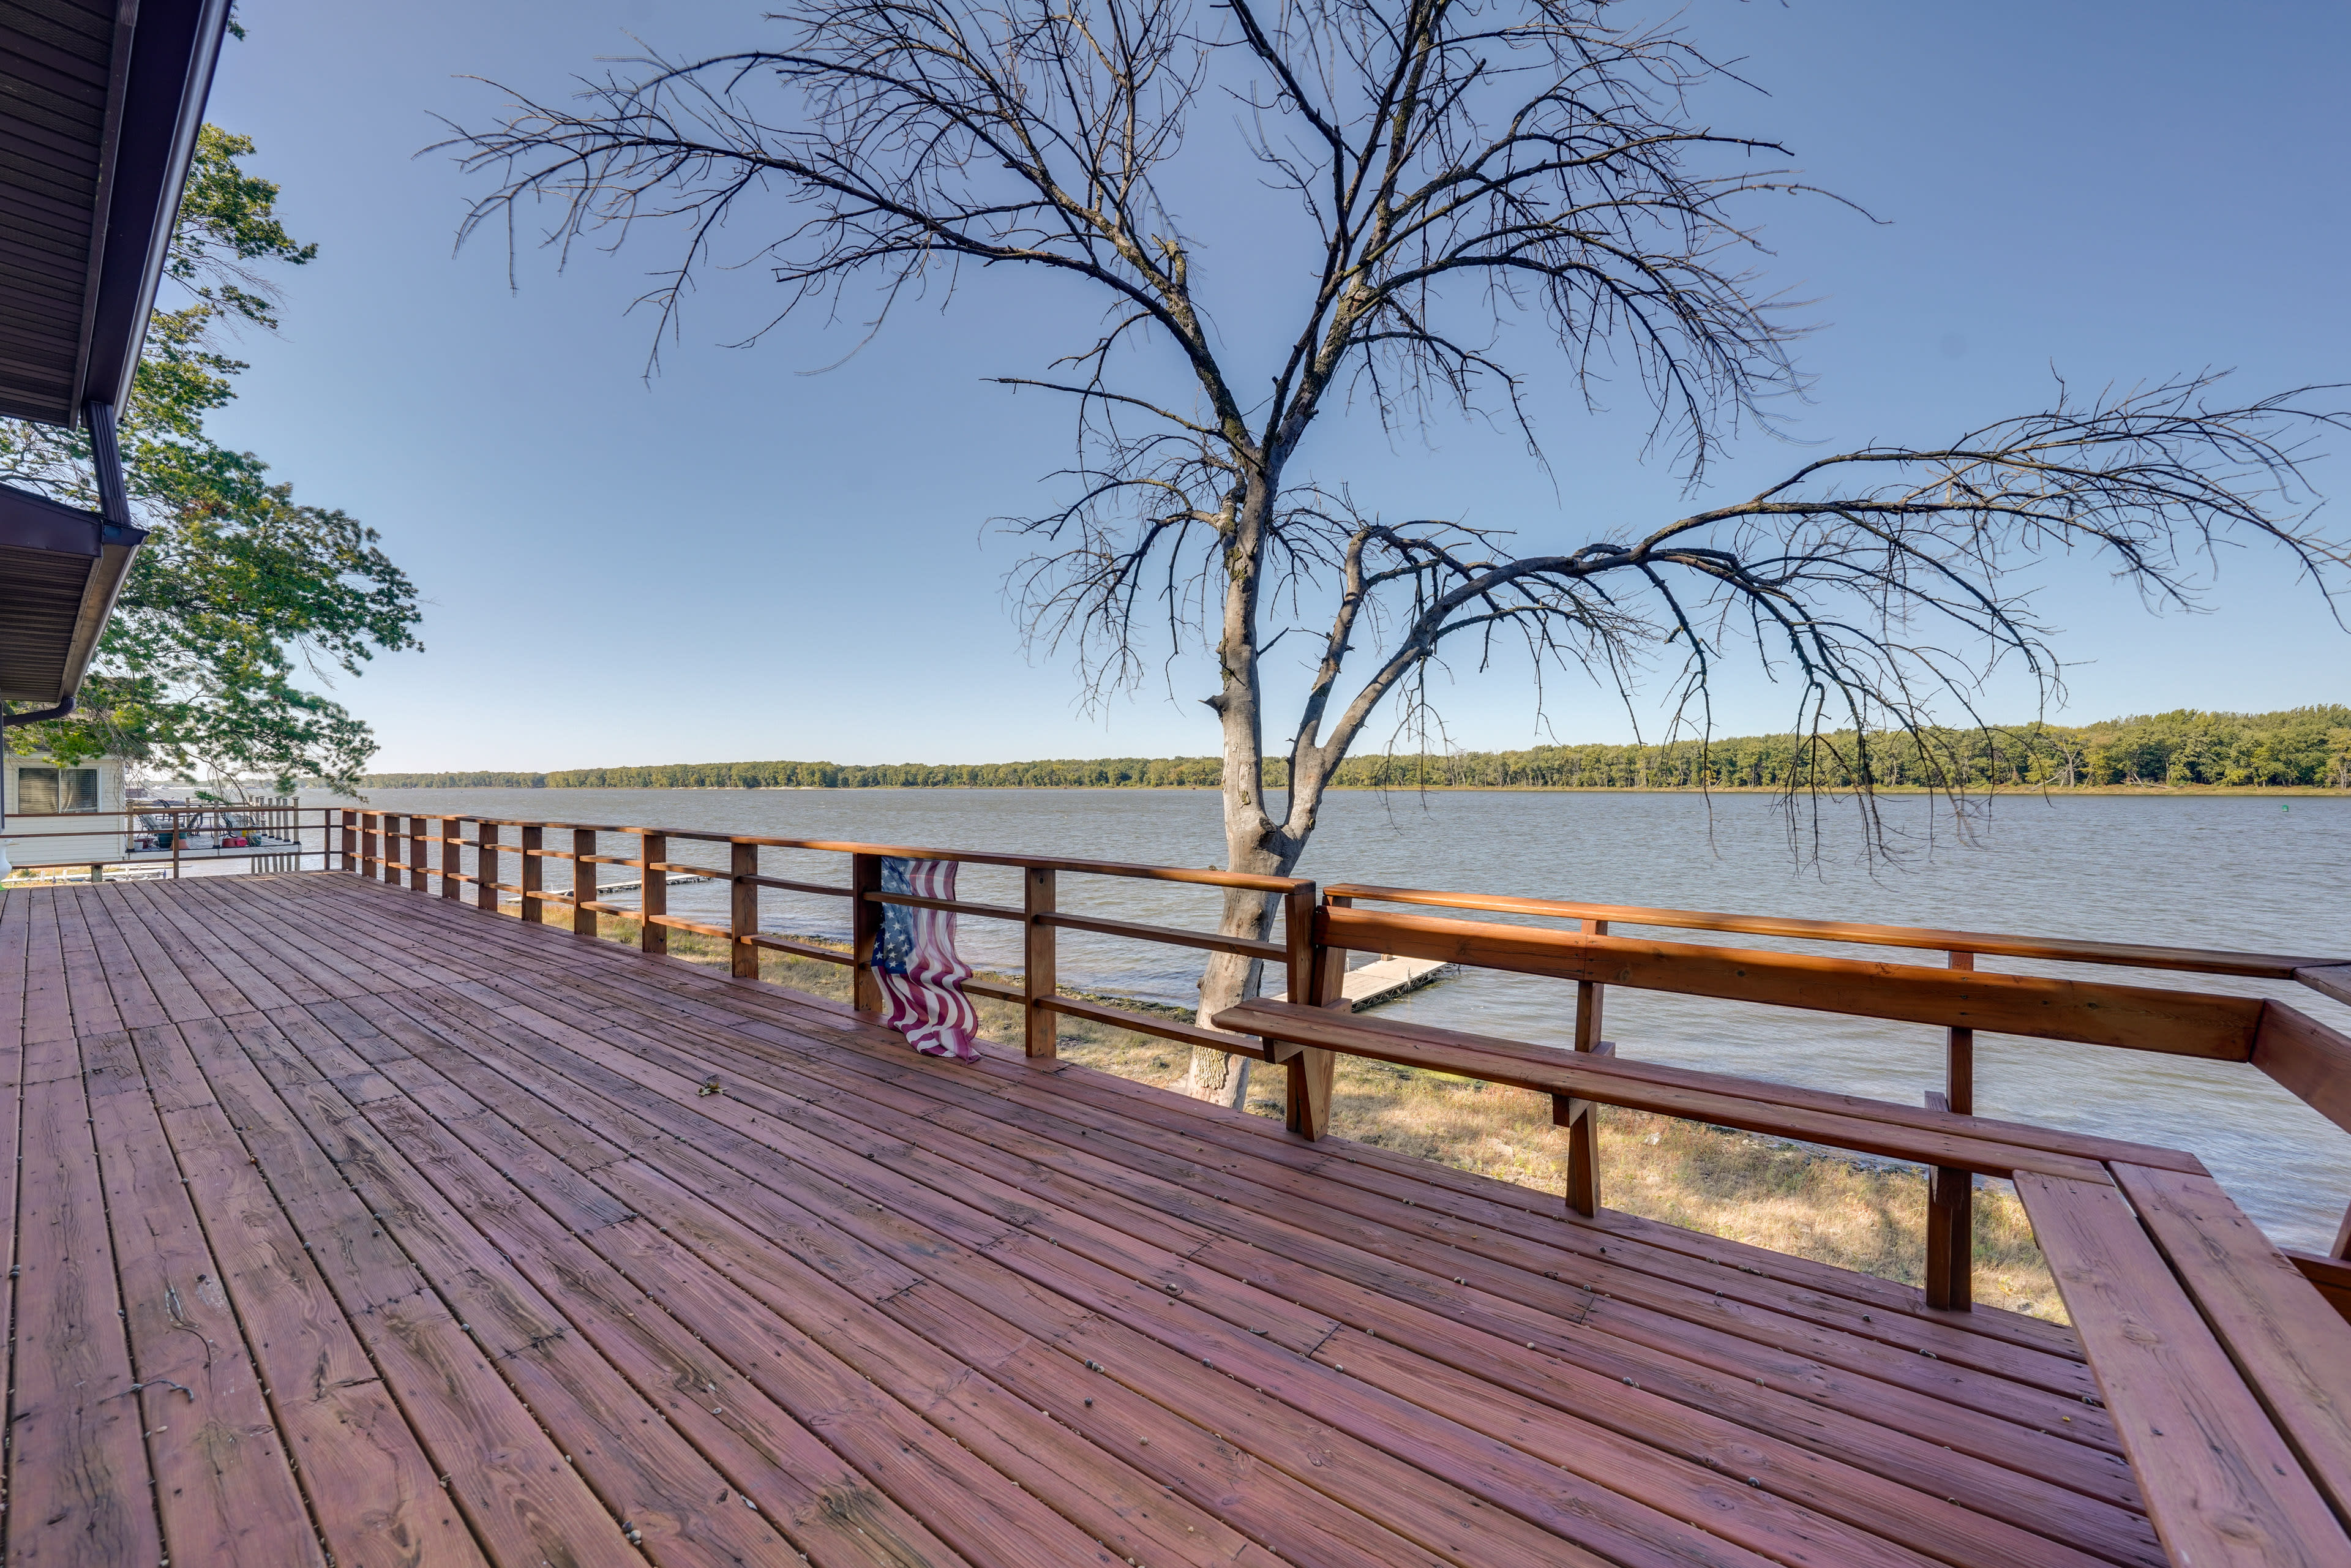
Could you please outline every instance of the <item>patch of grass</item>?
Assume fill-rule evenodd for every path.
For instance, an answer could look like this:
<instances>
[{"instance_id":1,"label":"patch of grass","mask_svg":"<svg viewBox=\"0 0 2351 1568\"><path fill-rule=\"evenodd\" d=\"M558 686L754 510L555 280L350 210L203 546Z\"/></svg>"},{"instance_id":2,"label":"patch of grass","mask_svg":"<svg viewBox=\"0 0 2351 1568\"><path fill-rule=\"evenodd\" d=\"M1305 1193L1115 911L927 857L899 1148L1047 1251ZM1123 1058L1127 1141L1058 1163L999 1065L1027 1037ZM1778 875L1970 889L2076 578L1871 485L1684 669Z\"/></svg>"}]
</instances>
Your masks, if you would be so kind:
<instances>
[{"instance_id":1,"label":"patch of grass","mask_svg":"<svg viewBox=\"0 0 2351 1568\"><path fill-rule=\"evenodd\" d=\"M1631 1111L1597 1110L1603 1202L1625 1213L1913 1285L1923 1282L1927 1191L1923 1170L1855 1160L1747 1134ZM1544 1192L1565 1191L1566 1134L1552 1125L1549 1096L1386 1063L1342 1058L1334 1082L1332 1121L1342 1136ZM1980 1184L1975 1201L1974 1299L2060 1322L2069 1322L2012 1186L1997 1181ZM1186 1047L1082 1019L1062 1019L1058 1046L1063 1059L1144 1083L1181 1092L1188 1068ZM762 953L761 979L819 997L849 1000L848 967L771 951ZM974 997L985 1039L1019 1049L1022 1009L1012 1004ZM1249 1111L1279 1119L1284 1114L1285 1078L1259 1063L1250 1083ZM693 933L672 932L672 956L717 967L726 962L725 943ZM637 922L607 915L602 936L633 946Z\"/></svg>"}]
</instances>

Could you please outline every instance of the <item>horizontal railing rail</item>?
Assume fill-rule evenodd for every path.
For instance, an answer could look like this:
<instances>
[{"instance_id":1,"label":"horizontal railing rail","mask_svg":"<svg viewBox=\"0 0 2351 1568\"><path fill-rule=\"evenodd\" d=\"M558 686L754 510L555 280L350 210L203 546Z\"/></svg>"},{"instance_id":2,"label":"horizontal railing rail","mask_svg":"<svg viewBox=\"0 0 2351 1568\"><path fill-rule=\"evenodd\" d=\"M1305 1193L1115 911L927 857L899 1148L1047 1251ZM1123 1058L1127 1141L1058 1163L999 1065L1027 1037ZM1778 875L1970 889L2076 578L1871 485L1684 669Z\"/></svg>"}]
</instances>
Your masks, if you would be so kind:
<instances>
[{"instance_id":1,"label":"horizontal railing rail","mask_svg":"<svg viewBox=\"0 0 2351 1568\"><path fill-rule=\"evenodd\" d=\"M423 892L436 877L442 897L457 898L472 886L479 907L496 909L504 894L518 900L524 920L543 925L548 910L569 911L575 933L600 936L602 915L636 919L643 951L665 954L669 931L684 931L727 943L732 974L756 978L760 951L772 951L851 968L853 1004L870 1012L882 1007L872 961L886 906L934 909L1024 926L1023 977L1019 988L974 977L966 990L1024 1006L1024 1051L1033 1058L1055 1055L1059 1016L1107 1022L1147 1035L1255 1056L1263 1044L1158 1015L1060 995L1056 937L1061 930L1235 955L1287 967L1309 949L1315 884L1301 879L1062 856L1042 856L622 824L582 823L444 813L402 813L340 808L341 868ZM1131 879L1260 893L1283 905L1281 941L1064 913L1058 908L1058 878L1065 874ZM1023 873L1024 899L1019 906L886 892L879 883L883 858L935 860L1015 869ZM851 901L852 939L847 951L760 930L758 894L769 890ZM693 920L668 913L665 878L681 873L728 884L732 893L726 924ZM761 850L841 854L849 860L850 882L836 885L769 874L758 863ZM625 866L640 874L640 905L634 909L601 898L595 867ZM672 841L728 846L728 865L706 865L670 859ZM635 856L603 853L598 845L607 834L636 838ZM549 862L573 868L569 892L546 886ZM498 880L502 856L515 856L517 882ZM546 841L569 834L569 849ZM475 872L463 869L466 852L474 855Z\"/></svg>"},{"instance_id":2,"label":"horizontal railing rail","mask_svg":"<svg viewBox=\"0 0 2351 1568\"><path fill-rule=\"evenodd\" d=\"M1976 959L1990 956L2294 981L2351 1004L2351 960L1653 907L1342 883L1330 887L1317 938L1322 944L1576 980L1576 1051L1610 1051L1600 1033L1604 988L1610 984L1945 1027L1944 1087L1925 1096L1931 1110L1972 1114L1978 1030L2252 1063L2346 1130L2351 1130L2351 1040L2282 1001L2167 988L1980 973ZM1936 1169L1931 1181L1927 1297L1937 1306L1965 1306L1972 1252L1972 1181L1964 1171ZM1944 968L1624 938L1617 926L1715 932L1943 953ZM1597 1211L1596 1139L1589 1117L1569 1120L1570 1202L1585 1214ZM1578 930L1357 911L1358 903L1573 920ZM2351 1212L2346 1212L2334 1254L2351 1257Z\"/></svg>"},{"instance_id":3,"label":"horizontal railing rail","mask_svg":"<svg viewBox=\"0 0 2351 1568\"><path fill-rule=\"evenodd\" d=\"M2094 980L2074 980L1682 943L1470 920L1411 916L1333 906L1322 911L1317 939L1337 948L1374 951L1473 967L1700 997L2235 1061L2250 1060L2263 1005L2261 998Z\"/></svg>"},{"instance_id":4,"label":"horizontal railing rail","mask_svg":"<svg viewBox=\"0 0 2351 1568\"><path fill-rule=\"evenodd\" d=\"M2251 1063L2351 1131L2351 1039L2278 1000L2111 982L1978 972L1978 956L2012 957L2273 979L2295 978L2338 997L2351 990L2351 961L1339 883L1319 902L1312 881L1117 862L662 828L341 809L338 851L343 869L456 898L470 885L486 910L511 894L528 923L568 909L574 933L597 936L604 915L634 917L644 952L666 953L671 930L725 942L733 975L756 979L764 951L847 966L858 1010L883 1010L874 961L885 907L933 909L1023 927L1023 963L1018 986L975 975L963 988L1022 1008L1024 1051L1037 1059L1056 1055L1059 1018L1081 1019L1280 1063L1288 1075L1288 1124L1309 1138L1327 1131L1333 1065L1347 1048L1236 1033L1061 993L1056 941L1063 931L1219 953L1283 967L1290 1003L1341 1009L1348 955L1364 951L1545 977L1575 984L1573 1051L1605 1057L1615 1049L1602 1034L1606 989L1619 986L1939 1027L1947 1039L1945 1085L1924 1097L1928 1113L1972 1115L1977 1030ZM1282 907L1277 939L1076 914L1058 907L1061 875L1128 878L1256 892ZM1971 1259L1971 1175L1960 1166L1930 1172L1927 1299L1932 1306L1966 1307ZM1023 886L1019 905L889 892L881 883L887 856L1018 869ZM1708 931L1942 953L1942 967L1631 937L1611 926ZM852 931L846 949L759 929L762 892L848 900ZM1596 1213L1599 1186L1595 1124L1572 1095L1557 1112L1567 1134L1569 1205ZM727 883L729 917L722 924L670 915L665 892L673 875ZM771 875L759 858L766 850L840 854L848 862L845 883ZM602 865L635 871L640 907L611 903L596 879ZM671 859L673 843L727 846L725 866ZM1503 914L1573 921L1577 929L1462 918L1468 914ZM605 834L635 838L635 856L603 852ZM1441 916L1359 908L1363 903L1443 909ZM569 889L549 886L548 864L571 866ZM2351 1256L2351 1216L2334 1255ZM510 854L516 881L499 880Z\"/></svg>"},{"instance_id":5,"label":"horizontal railing rail","mask_svg":"<svg viewBox=\"0 0 2351 1568\"><path fill-rule=\"evenodd\" d=\"M1707 930L1826 942L2268 978L2293 978L2303 969L2351 964L2351 958L2287 956L1785 917L1604 904L1570 901L1342 883L1328 888L1329 896L1364 903L1384 903L1601 921L1618 925Z\"/></svg>"},{"instance_id":6,"label":"horizontal railing rail","mask_svg":"<svg viewBox=\"0 0 2351 1568\"><path fill-rule=\"evenodd\" d=\"M120 810L75 812L10 813L0 831L14 866L22 871L131 866L144 869L167 867L178 878L188 862L292 862L262 869L301 870L308 861L320 870L329 869L334 808L266 800L243 803L136 803ZM44 855L43 844L54 849L59 841L78 841L75 852ZM221 845L218 838L261 835L264 841ZM149 848L136 847L140 838L169 839L170 842ZM191 845L188 839L212 836L214 843ZM93 852L92 841L108 841L101 852ZM27 822L53 825L27 829Z\"/></svg>"}]
</instances>

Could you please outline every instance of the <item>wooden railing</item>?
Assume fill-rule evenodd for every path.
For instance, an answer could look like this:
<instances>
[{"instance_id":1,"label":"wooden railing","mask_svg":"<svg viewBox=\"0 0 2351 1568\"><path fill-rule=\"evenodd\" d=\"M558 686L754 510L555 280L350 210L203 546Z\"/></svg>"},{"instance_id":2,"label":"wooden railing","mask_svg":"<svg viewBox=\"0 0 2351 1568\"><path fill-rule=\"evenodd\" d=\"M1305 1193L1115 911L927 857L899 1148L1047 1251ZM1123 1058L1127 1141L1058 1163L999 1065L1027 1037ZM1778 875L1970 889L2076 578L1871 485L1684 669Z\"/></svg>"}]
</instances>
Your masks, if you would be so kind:
<instances>
[{"instance_id":1,"label":"wooden railing","mask_svg":"<svg viewBox=\"0 0 2351 1568\"><path fill-rule=\"evenodd\" d=\"M1978 972L1978 956L2298 981L2339 1000L2351 1001L2351 965L2339 958L2211 950L1632 906L1346 883L1329 888L1316 941L1337 950L1366 950L1576 981L1575 1051L1608 1054L1614 1047L1599 1037L1605 987L1613 985L1942 1027L1946 1037L1946 1083L1923 1096L1928 1110L1974 1114L1975 1033L1981 1030L2253 1064L2347 1131L2351 1131L2351 1040L2280 1000L2198 991ZM1971 1176L1965 1170L1930 1166L1927 1296L1931 1306L1965 1306L1972 1244ZM1880 947L1940 950L1943 967L1625 938L1623 926L1726 932ZM1598 1208L1597 1150L1592 1119L1572 1101L1556 1111L1569 1135L1569 1203L1587 1216ZM1364 902L1573 920L1577 930L1364 911ZM2351 1258L2351 1212L2346 1212L2333 1256Z\"/></svg>"},{"instance_id":2,"label":"wooden railing","mask_svg":"<svg viewBox=\"0 0 2351 1568\"><path fill-rule=\"evenodd\" d=\"M1289 1126L1310 1139L1327 1132L1335 1057L1387 1051L1322 1030L1291 1040L1217 1030L1061 993L1056 937L1066 930L1235 955L1284 967L1290 1004L1339 1009L1348 954L1360 950L1572 980L1576 987L1573 1051L1609 1057L1602 1019L1607 988L1627 987L1927 1025L1946 1031L1946 1082L1925 1097L1925 1125L1974 1114L1974 1037L1978 1030L2252 1064L2351 1131L2351 1039L2276 999L1976 970L1980 955L2299 981L2351 1001L2351 961L1638 907L1340 883L1319 904L1311 881L1122 862L653 828L341 810L339 853L345 870L458 898L469 885L485 910L514 894L528 923L568 910L573 932L596 936L602 915L637 918L644 952L666 953L670 930L688 930L726 943L733 975L756 978L763 949L849 967L855 1007L875 1012L883 1000L872 964L885 904L936 908L1023 927L1020 985L973 978L965 989L1021 1006L1028 1056L1055 1056L1058 1017L1074 1017L1284 1065ZM1279 941L1066 913L1058 902L1065 873L1252 890L1281 904ZM1930 1164L1927 1296L1931 1306L1967 1306L1972 1241L1972 1169ZM893 894L882 888L882 860L892 856L1018 868L1024 894L1019 906ZM1941 967L1667 942L1623 935L1626 926L1723 932L1940 952ZM763 890L850 900L852 940L846 952L760 930ZM1584 1216L1598 1211L1600 1178L1594 1121L1583 1099L1557 1093L1553 1119L1568 1131L1568 1204ZM728 922L721 926L668 914L669 876L690 875L729 884ZM844 856L846 882L819 883L766 874L759 855L768 848ZM1576 930L1362 909L1364 903L1572 920ZM599 897L598 867L634 869L643 891L636 909ZM728 846L724 867L672 860L672 841ZM599 852L601 834L634 837L635 856ZM570 862L569 892L546 886L548 862ZM1846 1101L1891 1125L1900 1108ZM2351 1213L2332 1255L2351 1258ZM1473 1050L1458 1071L1481 1073ZM549 847L549 834L569 835L570 848ZM510 854L516 881L499 880Z\"/></svg>"},{"instance_id":3,"label":"wooden railing","mask_svg":"<svg viewBox=\"0 0 2351 1568\"><path fill-rule=\"evenodd\" d=\"M187 860L269 862L256 870L306 870L306 861L328 870L335 809L270 800L252 803L141 804L123 810L52 813L12 813L0 830L15 868L22 870L119 866L169 867L171 877L180 877ZM222 848L213 845L190 849L185 841L224 817L241 819L246 829L266 834L270 841ZM78 852L43 858L42 845L62 841L115 840L105 853ZM169 845L143 851L131 848L134 840L149 835L171 840ZM161 830L145 825L159 818L166 823ZM304 836L316 834L315 846Z\"/></svg>"},{"instance_id":4,"label":"wooden railing","mask_svg":"<svg viewBox=\"0 0 2351 1568\"><path fill-rule=\"evenodd\" d=\"M495 911L503 894L518 898L523 921L538 924L567 910L575 934L599 936L602 915L635 918L643 952L667 953L669 931L684 930L726 943L734 976L756 978L761 950L848 967L854 1006L873 1012L883 1004L873 964L885 904L946 909L962 916L1018 924L1024 928L1022 981L1018 988L976 977L965 983L967 992L1019 1004L1024 1010L1024 1051L1032 1059L1056 1055L1057 1016L1084 1019L1189 1045L1301 1062L1293 1071L1293 1103L1322 1106L1322 1120L1297 1116L1301 1130L1315 1136L1327 1123L1330 1073L1327 1054L1271 1051L1262 1043L1160 1016L1062 994L1059 984L1058 934L1065 930L1245 956L1309 978L1290 994L1302 999L1311 987L1311 943L1316 906L1315 883L1306 880L1092 860L726 833L676 828L539 821L446 814L403 814L341 809L339 852L342 868L423 893L437 876L439 896L458 900L469 886L479 907ZM1257 940L1197 930L1092 916L1060 909L1060 879L1065 875L1108 877L1253 891L1280 902L1280 940ZM1021 905L933 899L883 891L881 861L887 856L1016 868L1021 874ZM847 952L762 931L759 895L763 889L851 901L851 941ZM682 874L729 884L728 920L723 926L669 914L668 877ZM765 874L758 855L765 849L826 852L845 857L847 881L831 884ZM642 887L635 909L600 898L598 866L634 869ZM672 841L726 846L727 864L719 866L672 860ZM634 856L599 852L603 833L635 838ZM551 891L544 881L548 863L570 864L569 892ZM500 866L511 855L517 881L501 881ZM549 847L548 835L570 835L570 848ZM467 850L475 854L475 872L463 870Z\"/></svg>"}]
</instances>

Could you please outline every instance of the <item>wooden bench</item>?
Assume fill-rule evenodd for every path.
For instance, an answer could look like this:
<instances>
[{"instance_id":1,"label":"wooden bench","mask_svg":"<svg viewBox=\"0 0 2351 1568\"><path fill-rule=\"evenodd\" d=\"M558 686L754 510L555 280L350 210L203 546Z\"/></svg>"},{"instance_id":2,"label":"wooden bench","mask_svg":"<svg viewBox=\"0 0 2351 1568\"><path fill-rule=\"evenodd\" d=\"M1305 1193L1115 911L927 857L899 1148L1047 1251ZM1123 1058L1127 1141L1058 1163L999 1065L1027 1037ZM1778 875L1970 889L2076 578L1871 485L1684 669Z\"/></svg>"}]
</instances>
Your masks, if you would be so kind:
<instances>
[{"instance_id":1,"label":"wooden bench","mask_svg":"<svg viewBox=\"0 0 2351 1568\"><path fill-rule=\"evenodd\" d=\"M2118 1156L2201 1175L2201 1164L2178 1152L1703 1071L1626 1061L1598 1053L1583 1053L1259 998L1225 1010L1212 1020L1216 1027L1303 1048L1385 1061L1597 1103L1644 1111L1917 1163L2004 1177L2023 1170L2108 1186L2104 1160Z\"/></svg>"},{"instance_id":2,"label":"wooden bench","mask_svg":"<svg viewBox=\"0 0 2351 1568\"><path fill-rule=\"evenodd\" d=\"M2351 1328L2209 1178L2116 1164L2112 1186L2023 1172L2015 1184L2087 1356L2159 1536L2177 1564L2351 1564L2351 1543L2337 1515L2351 1511Z\"/></svg>"},{"instance_id":3,"label":"wooden bench","mask_svg":"<svg viewBox=\"0 0 2351 1568\"><path fill-rule=\"evenodd\" d=\"M2342 1518L2351 1518L2351 1327L2307 1275L2351 1270L2321 1259L2296 1265L2266 1239L2191 1155L2140 1145L1783 1085L1259 999L1218 1013L1216 1027L1265 1039L1270 1057L1298 1051L1354 1055L1553 1094L1555 1106L1577 1101L1652 1112L1954 1170L2006 1177L2015 1182L2167 1549L2179 1564L2351 1564Z\"/></svg>"}]
</instances>

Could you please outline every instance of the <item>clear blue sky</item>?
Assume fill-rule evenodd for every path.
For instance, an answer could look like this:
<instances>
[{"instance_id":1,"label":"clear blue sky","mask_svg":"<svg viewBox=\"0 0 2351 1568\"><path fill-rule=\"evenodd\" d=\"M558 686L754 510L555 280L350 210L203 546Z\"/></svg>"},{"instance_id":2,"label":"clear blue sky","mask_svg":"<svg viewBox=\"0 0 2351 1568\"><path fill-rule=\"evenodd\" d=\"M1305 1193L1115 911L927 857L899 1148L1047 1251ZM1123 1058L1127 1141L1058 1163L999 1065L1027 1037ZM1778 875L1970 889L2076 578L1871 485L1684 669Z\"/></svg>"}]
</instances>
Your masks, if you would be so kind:
<instances>
[{"instance_id":1,"label":"clear blue sky","mask_svg":"<svg viewBox=\"0 0 2351 1568\"><path fill-rule=\"evenodd\" d=\"M218 426L315 501L371 522L427 597L426 653L387 658L338 694L379 729L383 770L788 758L881 762L1213 752L1198 665L1099 715L1081 712L1069 665L1025 654L998 584L1019 553L987 520L1035 505L1069 445L1062 410L982 378L1037 372L1096 319L1064 325L1043 293L976 278L950 311L904 311L872 346L827 374L859 334L797 326L738 350L772 287L753 269L722 277L695 299L657 378L643 379L652 322L622 308L669 251L660 241L555 266L526 250L509 291L502 247L451 248L471 185L444 154L416 155L447 117L480 125L500 101L474 74L549 96L636 34L672 55L746 46L764 32L757 3L650 4L643 0L339 6L242 0L250 39L226 50L211 118L259 141L254 168L282 184L285 218L322 256L289 280L283 338L248 340L244 397ZM1807 444L1928 443L2045 401L2053 366L2079 386L2231 366L2248 395L2351 377L2346 94L2351 9L2337 5L1695 3L1684 13L1693 35L1769 92L1715 103L1717 126L1785 140L1807 174L1888 220L1876 226L1823 204L1789 203L1771 218L1771 282L1819 303L1802 360L1819 384L1796 429ZM2254 710L2351 698L2351 643L2273 558L2226 554L2209 615L2150 617L2098 570L2060 564L2043 580L2046 617L2064 629L2075 720L2176 706ZM1618 519L1658 521L1683 505L1672 474L1638 461L1624 422L1583 420L1540 355L1529 355L1558 486L1488 433L1450 423L1399 451L1361 420L1322 431L1304 461L1389 516L1461 516L1571 549ZM1613 696L1553 677L1542 725L1524 671L1461 672L1448 699L1454 741L1480 748L1628 735ZM1230 343L1278 313L1298 271L1211 227L1209 288ZM1810 451L1758 436L1740 444L1709 495L1741 494ZM1717 709L1724 732L1785 727L1786 693L1740 678ZM2317 470L2351 532L2351 450Z\"/></svg>"}]
</instances>

